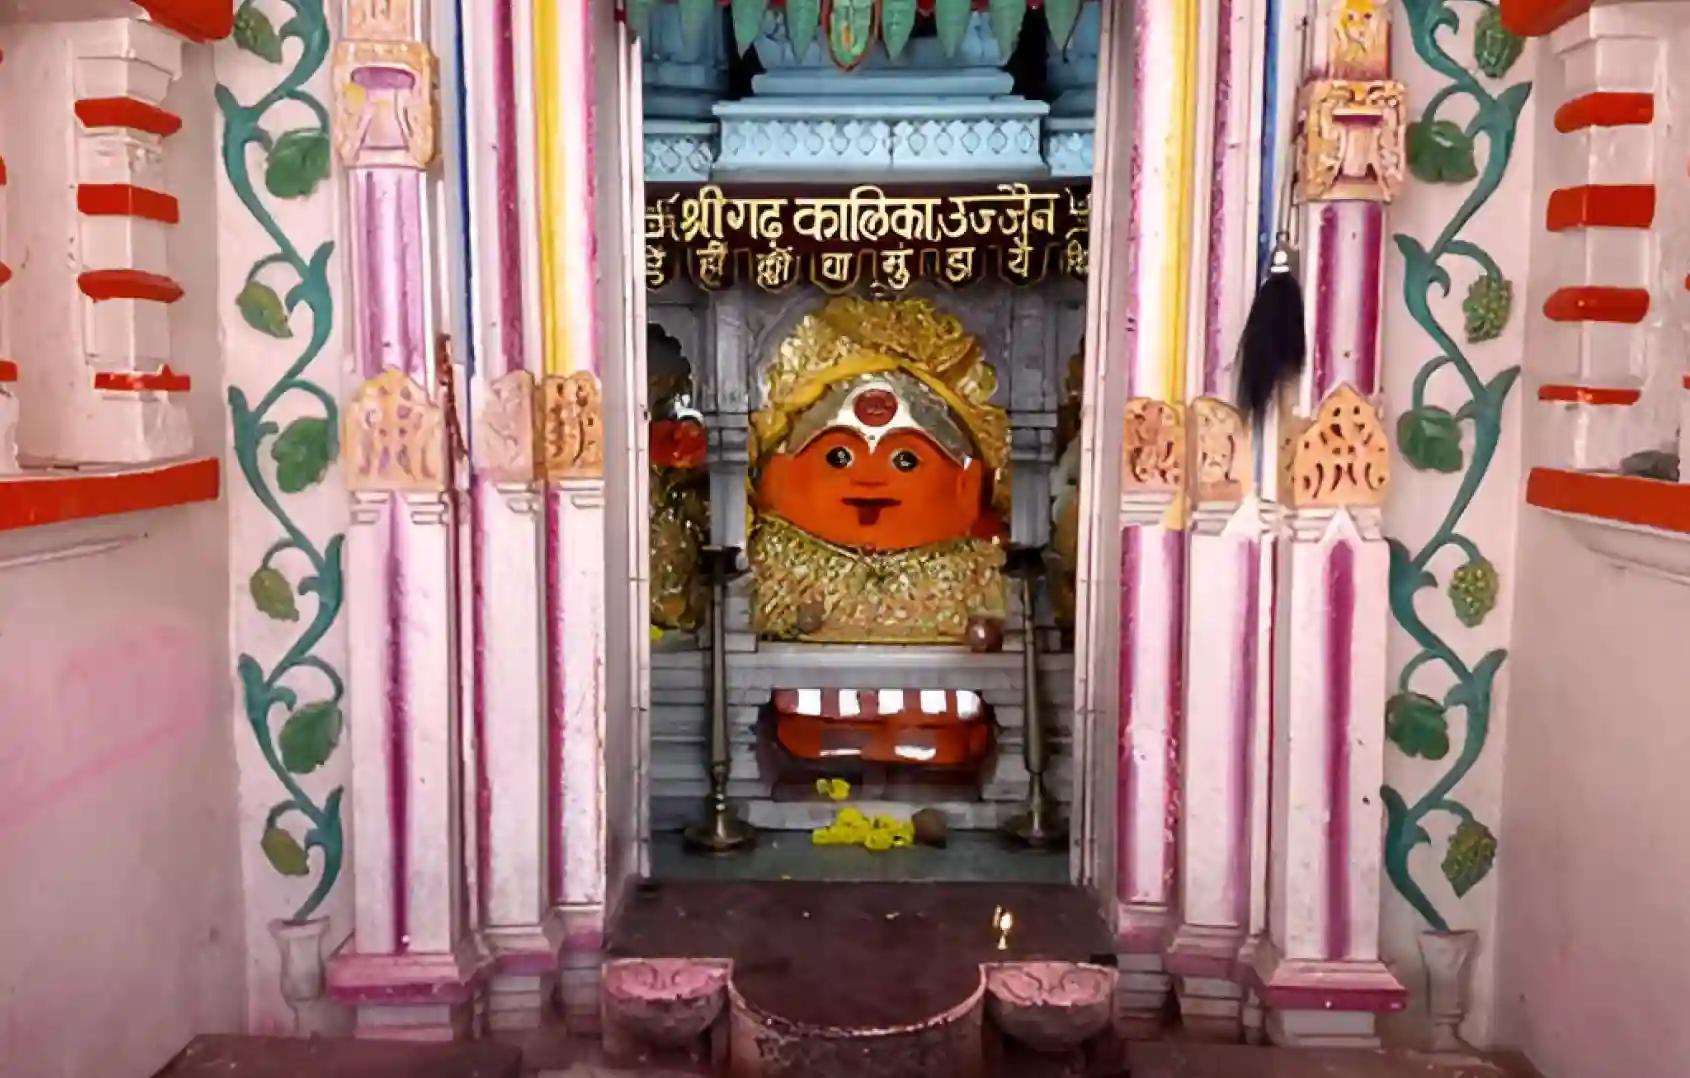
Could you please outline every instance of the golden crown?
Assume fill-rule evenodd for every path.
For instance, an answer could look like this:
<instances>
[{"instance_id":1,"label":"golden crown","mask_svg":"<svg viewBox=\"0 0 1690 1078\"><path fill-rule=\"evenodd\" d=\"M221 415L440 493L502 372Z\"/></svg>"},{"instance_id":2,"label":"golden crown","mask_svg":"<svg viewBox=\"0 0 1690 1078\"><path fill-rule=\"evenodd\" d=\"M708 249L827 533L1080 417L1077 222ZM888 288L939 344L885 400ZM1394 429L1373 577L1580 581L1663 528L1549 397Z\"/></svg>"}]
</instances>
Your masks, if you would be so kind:
<instances>
[{"instance_id":1,"label":"golden crown","mask_svg":"<svg viewBox=\"0 0 1690 1078\"><path fill-rule=\"evenodd\" d=\"M765 404L752 418L759 452L772 451L785 439L796 416L817 403L833 384L864 374L899 371L912 375L937 393L967 428L982 457L995 472L1006 468L1008 460L1008 425L1005 410L990 403L998 382L979 342L955 317L941 312L927 299L881 301L838 296L804 319L784 341L765 369Z\"/></svg>"}]
</instances>

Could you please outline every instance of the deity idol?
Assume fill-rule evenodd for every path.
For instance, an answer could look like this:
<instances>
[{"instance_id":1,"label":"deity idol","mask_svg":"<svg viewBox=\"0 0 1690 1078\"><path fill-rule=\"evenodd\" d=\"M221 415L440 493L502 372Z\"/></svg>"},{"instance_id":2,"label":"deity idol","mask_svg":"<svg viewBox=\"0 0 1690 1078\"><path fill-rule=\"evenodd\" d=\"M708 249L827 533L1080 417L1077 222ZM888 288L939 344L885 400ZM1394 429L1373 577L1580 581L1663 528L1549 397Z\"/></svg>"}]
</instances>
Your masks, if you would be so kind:
<instances>
[{"instance_id":1,"label":"deity idol","mask_svg":"<svg viewBox=\"0 0 1690 1078\"><path fill-rule=\"evenodd\" d=\"M1004 614L1002 513L1007 507L1007 421L1003 410L989 403L996 381L976 338L925 300L882 302L840 297L805 319L783 345L765 374L766 406L753 417L752 531L749 544L758 631L772 639L864 643L959 643L998 631Z\"/></svg>"}]
</instances>

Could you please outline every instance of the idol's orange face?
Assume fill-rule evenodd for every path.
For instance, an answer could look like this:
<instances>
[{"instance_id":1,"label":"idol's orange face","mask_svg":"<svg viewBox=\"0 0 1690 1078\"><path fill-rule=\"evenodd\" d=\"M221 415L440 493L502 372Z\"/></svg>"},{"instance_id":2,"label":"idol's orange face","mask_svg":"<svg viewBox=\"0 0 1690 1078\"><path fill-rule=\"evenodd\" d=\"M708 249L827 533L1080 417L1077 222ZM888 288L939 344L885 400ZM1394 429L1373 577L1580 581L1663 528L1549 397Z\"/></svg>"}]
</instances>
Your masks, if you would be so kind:
<instances>
[{"instance_id":1,"label":"idol's orange face","mask_svg":"<svg viewBox=\"0 0 1690 1078\"><path fill-rule=\"evenodd\" d=\"M764 463L756 490L758 506L817 537L844 547L877 551L909 549L972 534L983 515L984 463L976 458L962 466L951 460L928 436L913 430L899 430L881 439L872 449L860 433L837 427L818 436L796 454L776 453Z\"/></svg>"}]
</instances>

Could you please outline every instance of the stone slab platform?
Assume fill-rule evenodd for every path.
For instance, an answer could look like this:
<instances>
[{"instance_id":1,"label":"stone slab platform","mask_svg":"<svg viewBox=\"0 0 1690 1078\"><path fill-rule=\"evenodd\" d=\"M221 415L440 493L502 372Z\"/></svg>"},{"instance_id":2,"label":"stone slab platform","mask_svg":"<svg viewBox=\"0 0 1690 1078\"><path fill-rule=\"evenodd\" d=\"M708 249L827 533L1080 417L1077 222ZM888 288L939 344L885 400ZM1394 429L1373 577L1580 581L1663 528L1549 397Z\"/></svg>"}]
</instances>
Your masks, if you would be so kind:
<instances>
[{"instance_id":1,"label":"stone slab platform","mask_svg":"<svg viewBox=\"0 0 1690 1078\"><path fill-rule=\"evenodd\" d=\"M648 882L631 895L610 931L608 950L611 957L720 957L734 960L734 987L755 1006L795 1022L854 1028L895 1026L947 1010L979 989L981 962L1045 958L1089 962L1112 952L1110 935L1090 896L1075 887L1037 884L772 881ZM1014 926L1003 951L991 921L998 906L1013 912Z\"/></svg>"},{"instance_id":2,"label":"stone slab platform","mask_svg":"<svg viewBox=\"0 0 1690 1078\"><path fill-rule=\"evenodd\" d=\"M304 1039L224 1035L205 1035L194 1038L179 1056L154 1078L389 1078L518 1078L522 1073L522 1052L515 1046L492 1043L419 1044L390 1041L339 1039Z\"/></svg>"}]
</instances>

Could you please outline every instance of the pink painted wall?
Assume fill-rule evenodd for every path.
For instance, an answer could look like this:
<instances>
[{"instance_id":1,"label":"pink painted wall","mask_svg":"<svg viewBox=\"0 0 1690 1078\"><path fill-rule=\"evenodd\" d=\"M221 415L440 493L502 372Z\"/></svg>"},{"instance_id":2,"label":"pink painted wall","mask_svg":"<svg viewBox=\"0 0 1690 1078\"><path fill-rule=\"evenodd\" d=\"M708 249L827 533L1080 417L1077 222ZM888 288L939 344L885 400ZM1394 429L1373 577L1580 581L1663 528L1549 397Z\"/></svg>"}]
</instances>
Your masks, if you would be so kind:
<instances>
[{"instance_id":1,"label":"pink painted wall","mask_svg":"<svg viewBox=\"0 0 1690 1078\"><path fill-rule=\"evenodd\" d=\"M244 943L229 659L226 504L221 502L0 535L0 1074L32 1078L123 1078L151 1075L195 1033L237 1029L244 1020ZM199 451L221 456L224 424L215 310L216 264L210 246L214 157L209 53L191 48L170 102L190 121L173 140L172 189L180 194L184 220L171 260L187 295L171 309L173 349L194 381L193 421ZM79 544L116 539L116 549L26 564L31 557L72 554ZM0 128L7 143L20 135L20 112L0 103ZM13 265L27 264L26 252L10 252ZM15 170L25 159L7 154Z\"/></svg>"},{"instance_id":2,"label":"pink painted wall","mask_svg":"<svg viewBox=\"0 0 1690 1078\"><path fill-rule=\"evenodd\" d=\"M1690 1075L1690 1027L1682 1016L1684 971L1690 948L1690 849L1684 834L1690 803L1685 767L1690 758L1690 680L1690 587L1618 568L1581 547L1560 521L1537 509L1522 512L1512 704L1513 730L1506 747L1499 924L1498 1041L1522 1047L1545 1075L1644 1075L1661 1078Z\"/></svg>"}]
</instances>

